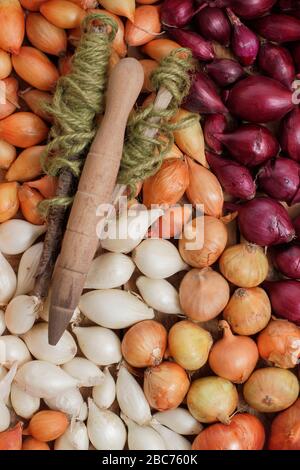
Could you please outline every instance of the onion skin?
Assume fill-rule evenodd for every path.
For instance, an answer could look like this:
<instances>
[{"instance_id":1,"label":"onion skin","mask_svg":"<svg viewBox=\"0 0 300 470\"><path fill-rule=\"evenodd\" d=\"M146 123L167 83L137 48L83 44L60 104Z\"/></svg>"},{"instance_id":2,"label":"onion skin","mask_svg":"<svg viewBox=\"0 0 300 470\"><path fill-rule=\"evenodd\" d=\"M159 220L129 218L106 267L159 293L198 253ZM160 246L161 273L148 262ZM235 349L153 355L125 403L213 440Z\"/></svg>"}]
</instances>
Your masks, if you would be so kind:
<instances>
[{"instance_id":1,"label":"onion skin","mask_svg":"<svg viewBox=\"0 0 300 470\"><path fill-rule=\"evenodd\" d=\"M181 404L188 391L190 384L188 377L184 369L177 364L169 362L163 362L158 366L146 369L144 376L144 393L151 407L160 411L163 411L176 408Z\"/></svg>"},{"instance_id":2,"label":"onion skin","mask_svg":"<svg viewBox=\"0 0 300 470\"><path fill-rule=\"evenodd\" d=\"M212 114L206 116L204 127L204 135L205 143L217 154L222 152L223 146L219 140L215 138L215 133L219 134L225 131L227 126L227 122L225 116L221 114Z\"/></svg>"},{"instance_id":3,"label":"onion skin","mask_svg":"<svg viewBox=\"0 0 300 470\"><path fill-rule=\"evenodd\" d=\"M238 384L244 383L249 378L255 367L259 357L258 350L255 342L250 338L246 336L236 336L232 334L230 327L227 322L223 320L220 322L220 326L223 330L223 338L216 342L211 349L209 357L209 364L214 373L219 376Z\"/></svg>"},{"instance_id":4,"label":"onion skin","mask_svg":"<svg viewBox=\"0 0 300 470\"><path fill-rule=\"evenodd\" d=\"M52 118L48 112L44 110L43 106L46 104L51 105L52 103L53 97L50 93L42 91L35 89L29 89L22 92L21 96L33 113L37 115L48 122L52 122Z\"/></svg>"},{"instance_id":5,"label":"onion skin","mask_svg":"<svg viewBox=\"0 0 300 470\"><path fill-rule=\"evenodd\" d=\"M39 211L38 206L44 199L42 195L37 191L31 188L28 185L24 184L18 189L18 195L20 203L20 207L23 215L26 220L33 224L37 225L41 225L46 221L41 215Z\"/></svg>"},{"instance_id":6,"label":"onion skin","mask_svg":"<svg viewBox=\"0 0 300 470\"><path fill-rule=\"evenodd\" d=\"M274 367L266 367L268 368L259 369L253 372L253 373L245 384L243 390L243 394L246 401L251 407L263 413L272 413L284 410L293 404L297 399L299 392L299 385L297 377L293 373L288 370Z\"/></svg>"},{"instance_id":7,"label":"onion skin","mask_svg":"<svg viewBox=\"0 0 300 470\"><path fill-rule=\"evenodd\" d=\"M145 320L134 325L126 332L123 338L121 348L122 346L122 353L125 359L131 366L141 368L146 367L157 366L162 362L167 345L167 332L162 324L152 320Z\"/></svg>"},{"instance_id":8,"label":"onion skin","mask_svg":"<svg viewBox=\"0 0 300 470\"><path fill-rule=\"evenodd\" d=\"M265 291L259 287L257 287L244 289L240 288L235 291L223 312L223 316L228 322L234 332L240 335L253 335L257 333L267 326L271 317L271 305L268 297Z\"/></svg>"},{"instance_id":9,"label":"onion skin","mask_svg":"<svg viewBox=\"0 0 300 470\"><path fill-rule=\"evenodd\" d=\"M258 62L260 69L272 78L280 82L287 87L290 88L292 83L295 78L295 72L296 74L294 63L291 55L288 50L280 46L270 43L266 43L261 45L258 58Z\"/></svg>"},{"instance_id":10,"label":"onion skin","mask_svg":"<svg viewBox=\"0 0 300 470\"><path fill-rule=\"evenodd\" d=\"M205 61L211 61L214 57L214 50L211 42L207 41L195 32L171 28L169 32L172 38L179 43L182 47L186 47L190 48L192 52L194 57L200 60Z\"/></svg>"},{"instance_id":11,"label":"onion skin","mask_svg":"<svg viewBox=\"0 0 300 470\"><path fill-rule=\"evenodd\" d=\"M168 339L168 345L170 354L178 364L185 369L190 371L197 370L206 364L210 349L213 343L213 340L209 332L202 328L194 322L184 320L174 324L169 332Z\"/></svg>"},{"instance_id":12,"label":"onion skin","mask_svg":"<svg viewBox=\"0 0 300 470\"><path fill-rule=\"evenodd\" d=\"M295 228L297 240L298 243L300 240L300 216L298 216L293 222Z\"/></svg>"},{"instance_id":13,"label":"onion skin","mask_svg":"<svg viewBox=\"0 0 300 470\"><path fill-rule=\"evenodd\" d=\"M232 8L236 14L246 19L250 19L259 17L263 15L269 11L273 6L276 2L276 0L247 0L245 3L245 0L231 0Z\"/></svg>"},{"instance_id":14,"label":"onion skin","mask_svg":"<svg viewBox=\"0 0 300 470\"><path fill-rule=\"evenodd\" d=\"M41 451L50 450L50 448L47 443L39 441L31 437L29 437L23 442L22 449L23 450L35 451L33 450Z\"/></svg>"},{"instance_id":15,"label":"onion skin","mask_svg":"<svg viewBox=\"0 0 300 470\"><path fill-rule=\"evenodd\" d=\"M138 6L135 10L134 18L134 22L132 22L128 19L126 23L125 32L125 39L126 43L130 46L140 46L145 44L154 38L161 30L161 25L160 21L159 8L155 6L147 5Z\"/></svg>"},{"instance_id":16,"label":"onion skin","mask_svg":"<svg viewBox=\"0 0 300 470\"><path fill-rule=\"evenodd\" d=\"M258 177L259 186L264 193L271 197L280 201L284 201L290 204L292 203L299 202L300 198L299 192L300 182L300 165L296 162L290 159L280 157L269 161L259 170Z\"/></svg>"},{"instance_id":17,"label":"onion skin","mask_svg":"<svg viewBox=\"0 0 300 470\"><path fill-rule=\"evenodd\" d=\"M298 399L291 407L277 415L272 423L270 436L268 446L268 450L300 450L300 399Z\"/></svg>"},{"instance_id":18,"label":"onion skin","mask_svg":"<svg viewBox=\"0 0 300 470\"><path fill-rule=\"evenodd\" d=\"M288 320L300 325L300 282L293 280L283 280L279 281L266 281L263 286L266 290L269 296L274 314L279 317L285 318Z\"/></svg>"},{"instance_id":19,"label":"onion skin","mask_svg":"<svg viewBox=\"0 0 300 470\"><path fill-rule=\"evenodd\" d=\"M207 151L206 156L208 162L212 170L216 175L226 193L234 197L241 199L252 199L255 195L256 191L256 187L250 171L245 167L234 161L222 157Z\"/></svg>"},{"instance_id":20,"label":"onion skin","mask_svg":"<svg viewBox=\"0 0 300 470\"><path fill-rule=\"evenodd\" d=\"M256 198L242 205L239 211L239 224L242 235L250 242L262 246L270 246L289 242L295 237L295 231L289 216L285 208L278 202L269 198ZM256 224L259 219L260 224Z\"/></svg>"},{"instance_id":21,"label":"onion skin","mask_svg":"<svg viewBox=\"0 0 300 470\"><path fill-rule=\"evenodd\" d=\"M66 430L69 424L69 420L65 414L59 411L48 410L44 410L37 413L31 418L28 428L29 434L36 439L42 442L46 442L51 441L56 439L63 434Z\"/></svg>"},{"instance_id":22,"label":"onion skin","mask_svg":"<svg viewBox=\"0 0 300 470\"><path fill-rule=\"evenodd\" d=\"M51 91L54 87L59 77L59 73L55 66L44 53L35 48L31 47L23 46L17 56L13 56L12 59L13 66L17 74L24 80L37 89L44 91Z\"/></svg>"},{"instance_id":23,"label":"onion skin","mask_svg":"<svg viewBox=\"0 0 300 470\"><path fill-rule=\"evenodd\" d=\"M5 104L1 104L0 109L0 120L1 120L9 116L14 113L18 104L18 95L17 95L19 84L17 80L13 77L9 77L2 80L2 83L5 87L5 96L6 102Z\"/></svg>"},{"instance_id":24,"label":"onion skin","mask_svg":"<svg viewBox=\"0 0 300 470\"><path fill-rule=\"evenodd\" d=\"M86 14L85 11L76 4L65 0L49 0L41 5L40 9L40 13L51 23L60 28L65 29L69 29L79 27Z\"/></svg>"},{"instance_id":25,"label":"onion skin","mask_svg":"<svg viewBox=\"0 0 300 470\"><path fill-rule=\"evenodd\" d=\"M224 199L222 188L218 180L214 174L207 169L188 158L188 163L190 179L189 186L187 187L186 194L190 202L194 205L203 204L204 208L204 213L213 217L219 218L222 214Z\"/></svg>"},{"instance_id":26,"label":"onion skin","mask_svg":"<svg viewBox=\"0 0 300 470\"><path fill-rule=\"evenodd\" d=\"M231 9L227 8L227 13L233 27L233 33L231 41L232 49L234 53L241 63L242 65L247 66L252 65L256 58L259 50L260 44L257 36L246 26L241 22L237 16L233 13Z\"/></svg>"},{"instance_id":27,"label":"onion skin","mask_svg":"<svg viewBox=\"0 0 300 470\"><path fill-rule=\"evenodd\" d=\"M254 167L263 163L276 156L279 150L279 144L271 132L266 127L254 124L243 124L233 132L225 134L215 134L215 136L222 144L226 146L232 156L240 163L247 166Z\"/></svg>"},{"instance_id":28,"label":"onion skin","mask_svg":"<svg viewBox=\"0 0 300 470\"><path fill-rule=\"evenodd\" d=\"M161 9L161 20L164 25L169 26L180 28L188 24L191 20L195 13L193 5L193 0L164 0Z\"/></svg>"},{"instance_id":29,"label":"onion skin","mask_svg":"<svg viewBox=\"0 0 300 470\"><path fill-rule=\"evenodd\" d=\"M204 268L201 270L197 269L193 269L186 274L181 282L179 291L180 303L185 314L192 320L203 322L208 321L218 316L228 303L230 293L227 281L218 273L209 268Z\"/></svg>"},{"instance_id":30,"label":"onion skin","mask_svg":"<svg viewBox=\"0 0 300 470\"><path fill-rule=\"evenodd\" d=\"M143 185L143 202L149 209L153 204L169 206L176 204L184 194L189 184L189 172L186 160L180 159L166 159L163 163L160 169L152 176L145 181Z\"/></svg>"},{"instance_id":31,"label":"onion skin","mask_svg":"<svg viewBox=\"0 0 300 470\"><path fill-rule=\"evenodd\" d=\"M0 121L0 138L17 147L26 148L39 144L47 138L48 132L48 128L44 122L37 116L32 113L22 112L18 112Z\"/></svg>"},{"instance_id":32,"label":"onion skin","mask_svg":"<svg viewBox=\"0 0 300 470\"><path fill-rule=\"evenodd\" d=\"M260 36L264 37L270 41L278 43L282 43L296 41L300 40L300 20L292 16L281 14L271 14L261 18L257 19L254 24L255 29L256 29Z\"/></svg>"},{"instance_id":33,"label":"onion skin","mask_svg":"<svg viewBox=\"0 0 300 470\"><path fill-rule=\"evenodd\" d=\"M226 104L231 113L246 121L257 123L259 122L264 123L281 119L295 106L292 101L292 93L280 83L270 78L262 76L250 76L236 83L229 94Z\"/></svg>"},{"instance_id":34,"label":"onion skin","mask_svg":"<svg viewBox=\"0 0 300 470\"><path fill-rule=\"evenodd\" d=\"M252 415L245 413L234 415L229 425L218 423L210 426L203 430L195 439L192 445L192 450L263 450L265 439L265 431L263 426L259 419Z\"/></svg>"},{"instance_id":35,"label":"onion skin","mask_svg":"<svg viewBox=\"0 0 300 470\"><path fill-rule=\"evenodd\" d=\"M234 83L244 75L245 75L245 72L241 65L235 60L231 59L216 59L209 64L205 65L205 70L208 74L219 86L224 87L228 86Z\"/></svg>"},{"instance_id":36,"label":"onion skin","mask_svg":"<svg viewBox=\"0 0 300 470\"><path fill-rule=\"evenodd\" d=\"M41 165L40 158L45 149L45 146L35 146L27 149L20 153L17 158L10 167L5 176L6 181L17 181L22 182L29 181L36 178L42 174L42 170Z\"/></svg>"},{"instance_id":37,"label":"onion skin","mask_svg":"<svg viewBox=\"0 0 300 470\"><path fill-rule=\"evenodd\" d=\"M285 276L292 279L300 279L300 246L295 244L288 245L284 245L277 248L273 250L272 257L275 265L278 270Z\"/></svg>"},{"instance_id":38,"label":"onion skin","mask_svg":"<svg viewBox=\"0 0 300 470\"><path fill-rule=\"evenodd\" d=\"M222 255L219 262L220 271L227 280L240 287L248 288L255 287L262 283L267 278L269 267L268 260L262 248L255 245L247 244L239 244L227 248Z\"/></svg>"},{"instance_id":39,"label":"onion skin","mask_svg":"<svg viewBox=\"0 0 300 470\"><path fill-rule=\"evenodd\" d=\"M201 114L213 114L217 113L222 114L226 114L227 110L225 106L222 102L218 94L215 86L212 80L206 76L203 72L198 71L194 76L188 97L184 101L184 107L189 111Z\"/></svg>"},{"instance_id":40,"label":"onion skin","mask_svg":"<svg viewBox=\"0 0 300 470\"><path fill-rule=\"evenodd\" d=\"M7 430L0 433L0 450L8 451L21 450L22 444L22 433L23 423L19 422L12 428Z\"/></svg>"},{"instance_id":41,"label":"onion skin","mask_svg":"<svg viewBox=\"0 0 300 470\"><path fill-rule=\"evenodd\" d=\"M281 125L280 134L280 143L283 151L287 153L290 158L300 163L300 109L298 105L297 107L288 114L283 120Z\"/></svg>"},{"instance_id":42,"label":"onion skin","mask_svg":"<svg viewBox=\"0 0 300 470\"><path fill-rule=\"evenodd\" d=\"M38 13L28 13L26 20L26 33L29 40L33 46L42 51L46 53L60 56L64 54L67 48L67 37L66 32L62 29L55 26Z\"/></svg>"},{"instance_id":43,"label":"onion skin","mask_svg":"<svg viewBox=\"0 0 300 470\"><path fill-rule=\"evenodd\" d=\"M227 230L223 222L216 218L209 216L204 216L204 218L194 218L190 227L195 235L192 239L190 236L185 237L185 232L179 241L179 249L181 256L186 263L195 268L203 268L208 267L215 263L225 249L228 238ZM204 228L204 242L202 247L198 249L190 249L189 244L197 243L196 242L198 236L201 241L201 233L197 233L197 226L200 231Z\"/></svg>"},{"instance_id":44,"label":"onion skin","mask_svg":"<svg viewBox=\"0 0 300 470\"><path fill-rule=\"evenodd\" d=\"M209 40L215 41L225 46L229 45L231 33L231 27L227 17L224 12L219 8L207 7L197 14L195 19L196 21L197 28L202 35Z\"/></svg>"},{"instance_id":45,"label":"onion skin","mask_svg":"<svg viewBox=\"0 0 300 470\"><path fill-rule=\"evenodd\" d=\"M217 421L227 424L230 424L230 417L236 409L238 402L238 395L236 387L229 381L220 377L211 376L198 379L192 383L187 396L187 403L189 411L194 417L196 419L202 423L211 423Z\"/></svg>"},{"instance_id":46,"label":"onion skin","mask_svg":"<svg viewBox=\"0 0 300 470\"><path fill-rule=\"evenodd\" d=\"M257 340L257 344L260 356L265 360L270 362L274 365L285 369L294 368L297 364L300 357L300 329L294 324L286 320L271 320L267 327L260 333Z\"/></svg>"},{"instance_id":47,"label":"onion skin","mask_svg":"<svg viewBox=\"0 0 300 470\"><path fill-rule=\"evenodd\" d=\"M18 54L24 38L25 32L25 19L24 12L18 0L2 0L0 6L0 48L6 51L13 54Z\"/></svg>"}]
</instances>

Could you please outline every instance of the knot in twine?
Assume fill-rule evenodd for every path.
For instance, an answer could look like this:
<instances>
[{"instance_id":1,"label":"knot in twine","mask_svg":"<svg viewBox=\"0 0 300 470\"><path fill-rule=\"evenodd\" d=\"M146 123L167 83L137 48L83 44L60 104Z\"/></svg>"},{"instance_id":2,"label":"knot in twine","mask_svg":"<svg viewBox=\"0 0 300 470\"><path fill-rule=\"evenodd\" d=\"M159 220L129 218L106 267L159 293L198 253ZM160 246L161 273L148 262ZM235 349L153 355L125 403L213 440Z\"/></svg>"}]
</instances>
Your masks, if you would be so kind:
<instances>
[{"instance_id":1,"label":"knot in twine","mask_svg":"<svg viewBox=\"0 0 300 470\"><path fill-rule=\"evenodd\" d=\"M161 61L159 66L153 73L151 77L153 88L157 91L163 88L170 92L172 99L167 109L159 110L152 104L143 109L138 110L131 118L128 123L127 128L126 139L118 179L118 183L128 185L132 196L135 191L137 183L144 180L154 174L160 167L164 157L170 150L174 142L173 131L188 127L200 118L197 114L192 114L186 118L177 123L171 123L170 121L176 114L184 98L188 93L190 88L191 78L190 72L194 69L194 63L191 51L185 48L180 48L173 51ZM146 132L150 129L154 130L155 137L148 137Z\"/></svg>"},{"instance_id":2,"label":"knot in twine","mask_svg":"<svg viewBox=\"0 0 300 470\"><path fill-rule=\"evenodd\" d=\"M104 14L94 13L86 16L81 25L82 33L80 42L72 60L72 71L67 75L59 78L51 105L46 105L45 109L53 118L54 123L49 134L49 141L41 158L41 164L45 173L52 176L57 176L65 169L69 170L75 176L79 178L86 151L96 134L97 128L95 120L96 115L104 112L105 104L105 93L107 85L108 67L111 51L111 44L117 32L118 27L115 21ZM43 201L38 207L45 216L52 205L68 206L73 200L69 197L57 197L50 200Z\"/></svg>"}]
</instances>

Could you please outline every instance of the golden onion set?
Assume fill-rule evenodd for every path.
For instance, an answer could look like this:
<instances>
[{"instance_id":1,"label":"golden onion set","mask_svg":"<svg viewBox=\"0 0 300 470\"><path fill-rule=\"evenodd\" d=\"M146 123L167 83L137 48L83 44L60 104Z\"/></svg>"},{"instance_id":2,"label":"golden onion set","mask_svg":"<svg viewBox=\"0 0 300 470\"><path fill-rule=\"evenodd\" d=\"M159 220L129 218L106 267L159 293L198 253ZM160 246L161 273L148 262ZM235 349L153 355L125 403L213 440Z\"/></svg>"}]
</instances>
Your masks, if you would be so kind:
<instances>
[{"instance_id":1,"label":"golden onion set","mask_svg":"<svg viewBox=\"0 0 300 470\"><path fill-rule=\"evenodd\" d=\"M0 0L0 78L5 87L6 103L0 105L0 341L6 352L0 363L0 450L200 450L300 450L300 410L298 364L300 355L299 300L300 256L296 236L300 236L298 191L300 182L288 172L281 180L278 176L299 167L288 140L279 142L289 158L278 157L271 165L279 150L275 127L238 123L237 118L252 122L237 112L231 97L230 116L224 105L226 92L244 81L258 55L259 39L246 25L250 19L258 22L260 35L276 43L265 24L270 16L289 15L295 19L287 20L288 41L295 41L294 62L297 67L297 34L292 27L300 16L297 3L261 0L247 7L239 0L214 5L204 5L202 1L152 0L79 0ZM84 291L69 327L55 347L48 344L49 299L43 304L32 294L47 225L38 209L39 202L56 194L57 179L43 174L40 158L45 146L52 119L43 106L51 103L57 79L72 70L72 56L81 36L80 23L89 11L103 11L117 22L118 31L113 43L109 71L127 54L136 56L144 67L145 79L140 100L141 107L152 103L155 97L150 78L161 59L180 46L191 47L197 62L191 93L171 123L178 123L195 111L200 116L191 126L174 130L174 143L157 173L138 185L134 199L129 201L127 211L119 214L117 223L121 236L104 238L88 274ZM288 91L276 82L272 89L280 110L267 110L265 122L277 121L290 112L296 121L298 110L288 99ZM270 170L278 188L288 175L292 195L275 197L270 191ZM253 40L252 55L244 56L239 45L246 36ZM253 141L241 158L238 146L240 139ZM271 166L258 169L253 162L257 158ZM258 67L268 75L263 57ZM195 213L198 203L204 208L204 214ZM258 150L257 135L266 146ZM203 235L204 239L200 247L194 244Z\"/></svg>"}]
</instances>

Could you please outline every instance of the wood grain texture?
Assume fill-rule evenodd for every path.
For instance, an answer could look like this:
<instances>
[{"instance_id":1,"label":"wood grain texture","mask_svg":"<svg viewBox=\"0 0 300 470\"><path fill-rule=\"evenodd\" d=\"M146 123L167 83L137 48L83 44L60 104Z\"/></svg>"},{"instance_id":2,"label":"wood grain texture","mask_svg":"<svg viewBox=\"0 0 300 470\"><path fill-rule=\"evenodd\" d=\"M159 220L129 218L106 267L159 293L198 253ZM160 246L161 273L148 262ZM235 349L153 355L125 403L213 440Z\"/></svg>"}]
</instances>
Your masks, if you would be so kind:
<instances>
[{"instance_id":1,"label":"wood grain texture","mask_svg":"<svg viewBox=\"0 0 300 470\"><path fill-rule=\"evenodd\" d=\"M86 160L63 240L61 252L53 278L49 322L49 342L52 346L57 343L67 326L77 305L84 286L87 273L96 251L99 241L96 230L99 219L97 209L101 204L111 203L121 160L125 133L128 117L142 88L144 76L142 67L136 59L127 58L120 61L113 71L109 81L106 102L106 112Z\"/></svg>"}]
</instances>

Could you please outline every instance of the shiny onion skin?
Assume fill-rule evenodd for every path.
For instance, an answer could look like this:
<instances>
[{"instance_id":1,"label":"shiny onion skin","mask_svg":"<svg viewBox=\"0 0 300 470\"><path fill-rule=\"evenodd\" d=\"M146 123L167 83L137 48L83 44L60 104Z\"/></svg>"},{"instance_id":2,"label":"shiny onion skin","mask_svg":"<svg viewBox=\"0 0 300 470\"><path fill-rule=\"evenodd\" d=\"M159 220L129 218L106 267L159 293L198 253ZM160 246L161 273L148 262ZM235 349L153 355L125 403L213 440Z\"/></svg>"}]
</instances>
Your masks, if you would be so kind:
<instances>
[{"instance_id":1,"label":"shiny onion skin","mask_svg":"<svg viewBox=\"0 0 300 470\"><path fill-rule=\"evenodd\" d=\"M226 104L231 113L244 120L256 123L265 123L281 119L296 106L292 103L292 93L280 83L270 78L262 76L250 76L236 83L229 94Z\"/></svg>"},{"instance_id":2,"label":"shiny onion skin","mask_svg":"<svg viewBox=\"0 0 300 470\"><path fill-rule=\"evenodd\" d=\"M265 432L264 427L258 418L252 415L245 413L234 415L229 425L219 423L211 425L205 429L197 436L192 445L192 450L263 450L265 439Z\"/></svg>"},{"instance_id":3,"label":"shiny onion skin","mask_svg":"<svg viewBox=\"0 0 300 470\"><path fill-rule=\"evenodd\" d=\"M186 47L190 48L192 52L194 57L200 60L205 61L211 61L214 57L214 52L213 48L212 43L206 40L195 32L178 29L174 28L170 28L169 33L173 39L179 43L182 47Z\"/></svg>"},{"instance_id":4,"label":"shiny onion skin","mask_svg":"<svg viewBox=\"0 0 300 470\"><path fill-rule=\"evenodd\" d=\"M10 451L21 450L22 444L22 435L23 423L19 422L12 428L10 428L5 431L1 432L0 433L0 451Z\"/></svg>"},{"instance_id":5,"label":"shiny onion skin","mask_svg":"<svg viewBox=\"0 0 300 470\"><path fill-rule=\"evenodd\" d=\"M248 242L263 246L268 246L291 242L295 235L295 231L291 220L285 208L278 202L269 198L260 197L252 200L242 205L239 210L239 224L241 232Z\"/></svg>"},{"instance_id":6,"label":"shiny onion skin","mask_svg":"<svg viewBox=\"0 0 300 470\"><path fill-rule=\"evenodd\" d=\"M44 122L39 117L32 113L28 112L18 112L0 121L0 138L17 147L25 148L33 146L40 143L46 139L48 134L48 128Z\"/></svg>"},{"instance_id":7,"label":"shiny onion skin","mask_svg":"<svg viewBox=\"0 0 300 470\"><path fill-rule=\"evenodd\" d=\"M215 134L223 133L226 129L227 123L225 116L221 114L210 114L212 115L207 115L205 121L203 130L204 134L205 143L216 153L222 153L223 145L219 140L215 138Z\"/></svg>"},{"instance_id":8,"label":"shiny onion skin","mask_svg":"<svg viewBox=\"0 0 300 470\"><path fill-rule=\"evenodd\" d=\"M216 59L210 63L205 66L205 70L208 74L219 86L224 87L228 86L234 83L244 75L245 75L245 72L241 65L235 60L231 59L227 59Z\"/></svg>"},{"instance_id":9,"label":"shiny onion skin","mask_svg":"<svg viewBox=\"0 0 300 470\"><path fill-rule=\"evenodd\" d=\"M300 40L300 19L292 16L281 14L271 14L258 19L253 22L253 26L259 34L270 41L278 43L282 43L296 41Z\"/></svg>"},{"instance_id":10,"label":"shiny onion skin","mask_svg":"<svg viewBox=\"0 0 300 470\"><path fill-rule=\"evenodd\" d=\"M270 43L266 43L261 45L259 52L258 58L258 62L260 70L264 72L269 76L274 79L280 82L284 85L290 89L296 73L294 64L293 59L291 55L287 49L278 45Z\"/></svg>"},{"instance_id":11,"label":"shiny onion skin","mask_svg":"<svg viewBox=\"0 0 300 470\"><path fill-rule=\"evenodd\" d=\"M260 165L271 158L276 156L279 150L279 144L269 129L263 126L255 124L243 124L231 133L215 134L215 136L222 144L226 146L232 156L240 163L247 166L252 167Z\"/></svg>"},{"instance_id":12,"label":"shiny onion skin","mask_svg":"<svg viewBox=\"0 0 300 470\"><path fill-rule=\"evenodd\" d=\"M256 187L250 171L245 167L236 162L217 155L207 151L206 156L208 162L212 170L218 178L219 181L227 194L240 199L252 199L255 195L256 191Z\"/></svg>"},{"instance_id":13,"label":"shiny onion skin","mask_svg":"<svg viewBox=\"0 0 300 470\"><path fill-rule=\"evenodd\" d=\"M175 363L169 362L162 362L160 365L146 369L144 376L144 393L151 407L160 411L163 411L176 408L181 404L189 389L190 384L188 376L186 372L182 367Z\"/></svg>"},{"instance_id":14,"label":"shiny onion skin","mask_svg":"<svg viewBox=\"0 0 300 470\"><path fill-rule=\"evenodd\" d=\"M216 113L225 114L227 110L217 92L217 90L212 80L208 77L202 72L198 71L194 76L188 97L184 100L184 107L188 110L192 112L207 114L212 114Z\"/></svg>"},{"instance_id":15,"label":"shiny onion skin","mask_svg":"<svg viewBox=\"0 0 300 470\"><path fill-rule=\"evenodd\" d=\"M18 54L22 44L24 38L25 32L25 19L24 12L18 0L2 0L0 4L0 48L6 51L13 54Z\"/></svg>"},{"instance_id":16,"label":"shiny onion skin","mask_svg":"<svg viewBox=\"0 0 300 470\"><path fill-rule=\"evenodd\" d=\"M263 287L267 292L269 296L274 314L278 317L286 319L300 325L300 282L295 280L282 280L280 281L265 281Z\"/></svg>"},{"instance_id":17,"label":"shiny onion skin","mask_svg":"<svg viewBox=\"0 0 300 470\"><path fill-rule=\"evenodd\" d=\"M258 181L260 189L269 196L280 201L284 201L290 204L296 203L300 201L300 165L296 162L290 159L282 157L280 157L269 161L258 171Z\"/></svg>"},{"instance_id":18,"label":"shiny onion skin","mask_svg":"<svg viewBox=\"0 0 300 470\"><path fill-rule=\"evenodd\" d=\"M296 161L300 162L300 110L299 105L284 118L281 124L280 134L280 143L283 151L291 158Z\"/></svg>"},{"instance_id":19,"label":"shiny onion skin","mask_svg":"<svg viewBox=\"0 0 300 470\"><path fill-rule=\"evenodd\" d=\"M161 10L161 20L163 25L167 26L176 27L180 28L186 25L190 22L193 17L195 13L193 4L193 0L164 0Z\"/></svg>"},{"instance_id":20,"label":"shiny onion skin","mask_svg":"<svg viewBox=\"0 0 300 470\"><path fill-rule=\"evenodd\" d=\"M273 7L277 0L207 0L210 6L224 7L228 7L232 8L235 13L240 16L246 19L258 18L268 12Z\"/></svg>"},{"instance_id":21,"label":"shiny onion skin","mask_svg":"<svg viewBox=\"0 0 300 470\"><path fill-rule=\"evenodd\" d=\"M298 43L294 43L292 48L291 49L292 54L296 67L297 72L299 73L300 71L300 42L296 42Z\"/></svg>"},{"instance_id":22,"label":"shiny onion skin","mask_svg":"<svg viewBox=\"0 0 300 470\"><path fill-rule=\"evenodd\" d=\"M207 7L200 11L196 16L195 19L198 31L206 38L217 42L221 44L226 46L229 44L231 35L231 28L230 23L226 15L222 9L210 7Z\"/></svg>"},{"instance_id":23,"label":"shiny onion skin","mask_svg":"<svg viewBox=\"0 0 300 470\"><path fill-rule=\"evenodd\" d=\"M242 65L247 66L251 66L256 59L260 47L260 43L256 34L240 21L238 17L233 13L231 9L227 8L227 13L231 22L233 28L233 32L231 42L231 46L234 54L238 58Z\"/></svg>"},{"instance_id":24,"label":"shiny onion skin","mask_svg":"<svg viewBox=\"0 0 300 470\"><path fill-rule=\"evenodd\" d=\"M300 246L296 244L290 244L288 245L283 245L275 248L272 254L274 263L277 269L285 276L292 279L300 279Z\"/></svg>"},{"instance_id":25,"label":"shiny onion skin","mask_svg":"<svg viewBox=\"0 0 300 470\"><path fill-rule=\"evenodd\" d=\"M268 447L269 450L300 450L300 397L291 407L276 416L272 423Z\"/></svg>"},{"instance_id":26,"label":"shiny onion skin","mask_svg":"<svg viewBox=\"0 0 300 470\"><path fill-rule=\"evenodd\" d=\"M67 36L64 30L53 25L48 20L38 13L28 13L26 20L26 33L29 40L33 46L48 54L60 56L65 54L67 47Z\"/></svg>"}]
</instances>

